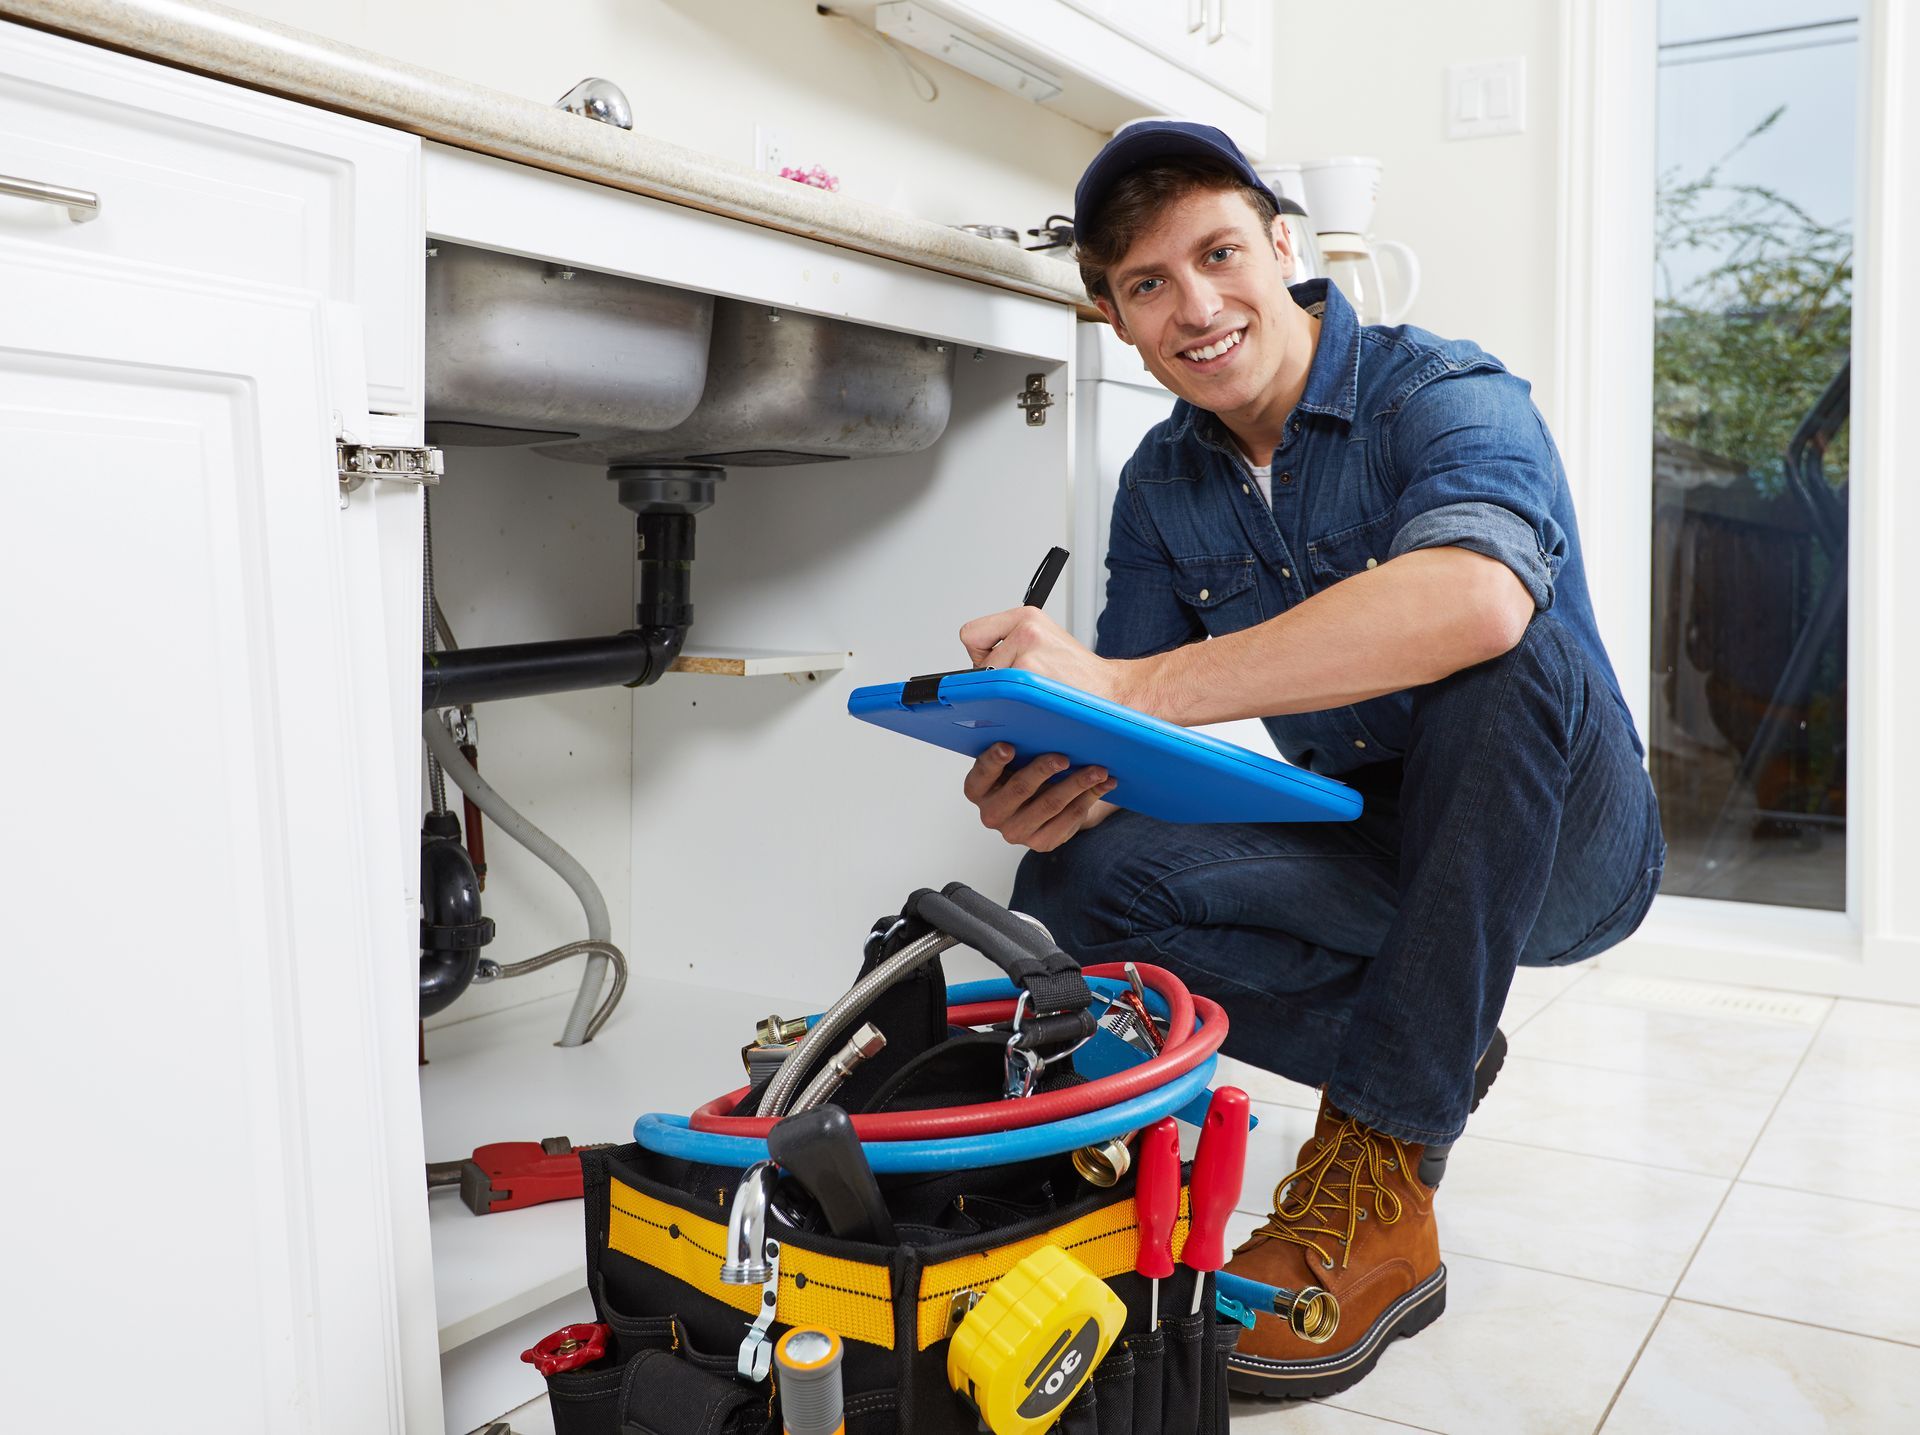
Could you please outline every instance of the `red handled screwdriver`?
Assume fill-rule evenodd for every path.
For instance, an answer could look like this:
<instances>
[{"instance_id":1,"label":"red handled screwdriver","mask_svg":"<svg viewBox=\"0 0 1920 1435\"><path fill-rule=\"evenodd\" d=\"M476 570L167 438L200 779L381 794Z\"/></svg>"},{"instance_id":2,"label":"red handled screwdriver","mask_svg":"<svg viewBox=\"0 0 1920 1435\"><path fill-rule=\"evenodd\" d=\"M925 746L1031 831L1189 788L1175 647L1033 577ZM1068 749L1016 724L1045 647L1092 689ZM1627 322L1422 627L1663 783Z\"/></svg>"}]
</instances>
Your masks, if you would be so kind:
<instances>
[{"instance_id":1,"label":"red handled screwdriver","mask_svg":"<svg viewBox=\"0 0 1920 1435\"><path fill-rule=\"evenodd\" d=\"M1242 1089L1222 1086L1215 1091L1202 1126L1193 1167L1190 1194L1190 1225L1181 1260L1198 1273L1190 1315L1199 1312L1205 1272L1219 1270L1227 1261L1226 1226L1241 1194L1250 1121L1250 1102Z\"/></svg>"},{"instance_id":2,"label":"red handled screwdriver","mask_svg":"<svg viewBox=\"0 0 1920 1435\"><path fill-rule=\"evenodd\" d=\"M1138 1139L1136 1192L1135 1197L1139 1244L1135 1273L1150 1278L1151 1299L1149 1332L1158 1327L1158 1288L1161 1279L1173 1274L1172 1237L1179 1205L1180 1183L1179 1137L1175 1119L1168 1115L1143 1130Z\"/></svg>"}]
</instances>

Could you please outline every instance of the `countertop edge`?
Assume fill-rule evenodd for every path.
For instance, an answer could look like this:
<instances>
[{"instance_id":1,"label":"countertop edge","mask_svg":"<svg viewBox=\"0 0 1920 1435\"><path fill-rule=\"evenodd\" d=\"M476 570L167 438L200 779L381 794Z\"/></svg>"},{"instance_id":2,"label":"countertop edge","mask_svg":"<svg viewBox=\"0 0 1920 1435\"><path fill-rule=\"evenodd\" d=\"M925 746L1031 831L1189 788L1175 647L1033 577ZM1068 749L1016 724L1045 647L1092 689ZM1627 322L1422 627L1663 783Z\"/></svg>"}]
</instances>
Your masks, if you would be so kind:
<instances>
[{"instance_id":1,"label":"countertop edge","mask_svg":"<svg viewBox=\"0 0 1920 1435\"><path fill-rule=\"evenodd\" d=\"M1062 262L859 201L785 181L655 138L621 129L202 0L0 0L1 18L413 134L427 139L1067 306L1091 318L1097 315Z\"/></svg>"}]
</instances>

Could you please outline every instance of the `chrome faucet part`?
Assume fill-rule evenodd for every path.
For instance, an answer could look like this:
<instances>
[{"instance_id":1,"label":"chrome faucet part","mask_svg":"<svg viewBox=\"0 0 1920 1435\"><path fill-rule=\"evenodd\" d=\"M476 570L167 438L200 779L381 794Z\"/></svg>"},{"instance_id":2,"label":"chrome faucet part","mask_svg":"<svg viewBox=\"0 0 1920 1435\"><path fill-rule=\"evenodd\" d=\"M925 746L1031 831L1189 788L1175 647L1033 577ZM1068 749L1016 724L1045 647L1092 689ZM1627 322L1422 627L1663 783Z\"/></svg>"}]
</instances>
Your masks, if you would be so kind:
<instances>
[{"instance_id":1,"label":"chrome faucet part","mask_svg":"<svg viewBox=\"0 0 1920 1435\"><path fill-rule=\"evenodd\" d=\"M726 1257L721 1265L720 1278L723 1283L748 1285L766 1282L772 1266L767 1254L766 1216L778 1170L772 1161L761 1161L748 1168L737 1189L729 1214Z\"/></svg>"},{"instance_id":2,"label":"chrome faucet part","mask_svg":"<svg viewBox=\"0 0 1920 1435\"><path fill-rule=\"evenodd\" d=\"M770 1238L764 1242L766 1273L763 1285L760 1309L739 1348L736 1363L737 1374L757 1383L765 1379L772 1365L775 1344L768 1333L776 1315L778 1294L780 1241Z\"/></svg>"},{"instance_id":3,"label":"chrome faucet part","mask_svg":"<svg viewBox=\"0 0 1920 1435\"><path fill-rule=\"evenodd\" d=\"M612 81L597 77L589 77L571 89L554 104L557 108L626 130L631 130L633 126L631 107L622 89Z\"/></svg>"}]
</instances>

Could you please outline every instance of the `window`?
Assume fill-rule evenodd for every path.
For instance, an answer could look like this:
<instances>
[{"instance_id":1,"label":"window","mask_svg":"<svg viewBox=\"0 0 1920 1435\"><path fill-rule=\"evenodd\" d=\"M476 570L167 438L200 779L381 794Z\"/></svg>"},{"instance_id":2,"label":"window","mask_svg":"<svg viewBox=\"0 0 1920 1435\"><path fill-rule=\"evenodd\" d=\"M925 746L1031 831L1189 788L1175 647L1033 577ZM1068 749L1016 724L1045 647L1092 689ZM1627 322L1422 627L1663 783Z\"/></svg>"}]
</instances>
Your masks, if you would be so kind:
<instances>
[{"instance_id":1,"label":"window","mask_svg":"<svg viewBox=\"0 0 1920 1435\"><path fill-rule=\"evenodd\" d=\"M1846 904L1847 494L1858 13L1856 0L1660 0L1659 15L1652 486L1653 526L1649 758L1670 846L1666 893L1839 910Z\"/></svg>"}]
</instances>

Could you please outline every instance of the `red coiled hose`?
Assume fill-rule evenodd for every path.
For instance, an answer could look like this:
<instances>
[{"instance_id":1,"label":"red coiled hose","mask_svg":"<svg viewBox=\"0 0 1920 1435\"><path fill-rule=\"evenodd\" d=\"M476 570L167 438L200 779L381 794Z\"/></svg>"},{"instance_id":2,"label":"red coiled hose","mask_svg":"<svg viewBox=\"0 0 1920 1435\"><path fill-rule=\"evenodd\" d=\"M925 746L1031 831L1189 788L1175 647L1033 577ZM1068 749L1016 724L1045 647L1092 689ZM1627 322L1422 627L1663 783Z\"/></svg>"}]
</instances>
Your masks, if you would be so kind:
<instances>
[{"instance_id":1,"label":"red coiled hose","mask_svg":"<svg viewBox=\"0 0 1920 1435\"><path fill-rule=\"evenodd\" d=\"M1097 1111L1149 1092L1188 1072L1219 1050L1229 1025L1222 1009L1209 998L1191 995L1175 974L1151 964L1134 964L1144 983L1165 999L1169 1010L1167 1042L1160 1053L1122 1072L1076 1086L1024 1098L921 1111L856 1114L851 1117L855 1132L863 1142L957 1137L1030 1127ZM724 1115L749 1094L745 1086L713 1100L691 1113L689 1124L696 1131L764 1138L779 1118ZM984 1020L1011 1018L1014 1002L976 1003L951 1009L949 1015L986 1013ZM1085 967L1084 975L1125 978L1124 962Z\"/></svg>"}]
</instances>

